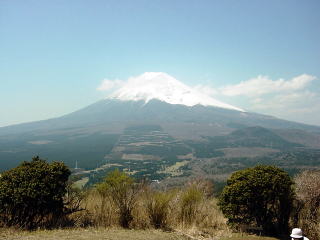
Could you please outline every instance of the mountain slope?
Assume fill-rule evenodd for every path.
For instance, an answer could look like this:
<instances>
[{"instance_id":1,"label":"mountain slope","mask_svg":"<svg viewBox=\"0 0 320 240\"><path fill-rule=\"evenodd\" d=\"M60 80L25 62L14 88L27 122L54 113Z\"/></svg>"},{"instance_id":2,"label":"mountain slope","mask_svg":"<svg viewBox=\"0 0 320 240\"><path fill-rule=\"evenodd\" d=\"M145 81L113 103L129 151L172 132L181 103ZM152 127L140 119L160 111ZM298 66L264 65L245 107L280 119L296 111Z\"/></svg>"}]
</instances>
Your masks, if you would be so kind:
<instances>
[{"instance_id":1,"label":"mountain slope","mask_svg":"<svg viewBox=\"0 0 320 240\"><path fill-rule=\"evenodd\" d=\"M229 133L234 129L252 126L259 126L267 128L282 129L297 129L315 132L320 132L320 127L297 123L276 118L270 116L246 112L235 111L216 107L197 105L190 107L184 105L174 104L170 104L157 100L150 100L147 104L143 101L126 101L105 99L77 111L58 118L9 126L0 128L0 136L18 134L32 132L33 134L82 131L87 132L96 132L100 130L106 131L109 133L121 133L125 127L131 124L152 123L159 124L167 131L171 134L178 137L185 137L207 135L211 136L216 135L223 135Z\"/></svg>"},{"instance_id":2,"label":"mountain slope","mask_svg":"<svg viewBox=\"0 0 320 240\"><path fill-rule=\"evenodd\" d=\"M151 100L146 103L142 101L126 101L105 99L78 111L58 118L0 128L0 169L12 167L24 160L29 160L32 156L40 154L41 156L50 160L63 160L70 166L74 166L76 160L81 167L94 168L101 164L105 161L104 157L109 154L117 143L121 135L125 133L130 126L143 125L157 125L169 136L173 139L201 141L206 137L214 137L215 141L223 138L223 147L232 146L238 146L242 141L242 146L255 146L260 142L262 146L270 146L272 141L281 143L288 148L290 144L290 136L288 140L275 141L276 137L281 135L285 136L285 132L297 129L304 133L300 139L296 136L293 140L301 145L310 143L308 136L317 136L320 131L319 127L311 126L287 121L263 115L208 106L196 105L190 107L178 104L170 104L157 100ZM276 136L272 135L269 130L256 129L256 131L242 130L254 126L259 126L265 128L272 129ZM251 131L251 137L245 135ZM232 134L229 134L236 129L240 129ZM253 143L248 145L248 139ZM212 156L216 154L213 148ZM304 137L309 140L304 142Z\"/></svg>"}]
</instances>

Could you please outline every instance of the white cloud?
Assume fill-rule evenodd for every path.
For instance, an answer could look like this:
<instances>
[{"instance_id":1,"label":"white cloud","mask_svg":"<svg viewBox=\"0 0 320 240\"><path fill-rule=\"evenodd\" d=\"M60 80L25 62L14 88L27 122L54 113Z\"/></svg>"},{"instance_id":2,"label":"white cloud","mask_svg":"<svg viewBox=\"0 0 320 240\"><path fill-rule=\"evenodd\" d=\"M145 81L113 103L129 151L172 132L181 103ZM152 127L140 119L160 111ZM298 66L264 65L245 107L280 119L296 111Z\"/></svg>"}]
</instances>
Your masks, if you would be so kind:
<instances>
[{"instance_id":1,"label":"white cloud","mask_svg":"<svg viewBox=\"0 0 320 240\"><path fill-rule=\"evenodd\" d=\"M302 75L295 77L290 80L279 79L277 80L273 80L266 76L259 76L255 78L250 79L246 81L243 81L238 84L233 85L229 85L221 88L220 90L223 95L230 96L239 96L258 97L269 93L286 92L294 91L304 89L307 85L307 84L317 78L306 74L302 74Z\"/></svg>"},{"instance_id":2,"label":"white cloud","mask_svg":"<svg viewBox=\"0 0 320 240\"><path fill-rule=\"evenodd\" d=\"M196 90L200 92L209 96L212 96L218 94L218 90L212 87L204 85L195 85L197 86L192 87Z\"/></svg>"},{"instance_id":3,"label":"white cloud","mask_svg":"<svg viewBox=\"0 0 320 240\"><path fill-rule=\"evenodd\" d=\"M101 86L97 87L97 90L102 91L106 91L116 88L118 88L124 84L124 81L116 79L117 80L114 80L104 79L100 85Z\"/></svg>"},{"instance_id":4,"label":"white cloud","mask_svg":"<svg viewBox=\"0 0 320 240\"><path fill-rule=\"evenodd\" d=\"M316 93L306 90L306 91L284 94L279 94L268 98L260 99L260 101L256 101L256 99L252 99L252 108L255 109L276 109L281 110L290 111L293 109L303 108L307 111L311 106L318 105L320 109L320 105L316 103L318 103L319 97Z\"/></svg>"},{"instance_id":5,"label":"white cloud","mask_svg":"<svg viewBox=\"0 0 320 240\"><path fill-rule=\"evenodd\" d=\"M306 90L290 93L280 94L263 98L261 101L256 101L256 99L251 99L251 103L250 107L249 107L251 111L258 112L275 116L285 119L307 123L312 124L320 125L320 97L317 93Z\"/></svg>"},{"instance_id":6,"label":"white cloud","mask_svg":"<svg viewBox=\"0 0 320 240\"><path fill-rule=\"evenodd\" d=\"M320 125L320 95L316 89L312 89L309 85L317 77L306 74L303 74L288 80L283 79L273 80L266 76L260 76L232 85L223 86L216 89L202 85L195 86L198 90L209 95L214 95L219 98L225 99L229 97L228 101L232 104L240 104L241 107L251 111L274 116L288 120Z\"/></svg>"}]
</instances>

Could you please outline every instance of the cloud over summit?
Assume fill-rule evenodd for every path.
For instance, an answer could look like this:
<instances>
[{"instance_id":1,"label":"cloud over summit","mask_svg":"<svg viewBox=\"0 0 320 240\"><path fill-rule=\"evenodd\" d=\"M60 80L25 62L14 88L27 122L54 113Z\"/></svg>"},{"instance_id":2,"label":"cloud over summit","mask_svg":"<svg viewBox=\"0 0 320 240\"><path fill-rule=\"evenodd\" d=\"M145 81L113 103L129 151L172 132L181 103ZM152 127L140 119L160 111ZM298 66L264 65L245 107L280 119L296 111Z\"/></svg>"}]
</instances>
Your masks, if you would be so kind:
<instances>
[{"instance_id":1,"label":"cloud over summit","mask_svg":"<svg viewBox=\"0 0 320 240\"><path fill-rule=\"evenodd\" d=\"M117 88L121 87L124 83L124 81L116 79L117 80L114 80L104 79L101 84L97 87L97 90L102 91L106 91Z\"/></svg>"}]
</instances>

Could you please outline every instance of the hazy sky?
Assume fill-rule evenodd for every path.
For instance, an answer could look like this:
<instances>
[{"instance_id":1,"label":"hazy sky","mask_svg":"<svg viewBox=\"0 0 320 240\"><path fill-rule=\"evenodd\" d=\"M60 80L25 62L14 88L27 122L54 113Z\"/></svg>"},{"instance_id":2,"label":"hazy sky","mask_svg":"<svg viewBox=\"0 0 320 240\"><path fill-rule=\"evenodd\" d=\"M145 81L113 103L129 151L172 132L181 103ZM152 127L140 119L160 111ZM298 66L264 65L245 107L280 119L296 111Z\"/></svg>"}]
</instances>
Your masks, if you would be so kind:
<instances>
[{"instance_id":1,"label":"hazy sky","mask_svg":"<svg viewBox=\"0 0 320 240\"><path fill-rule=\"evenodd\" d=\"M314 0L232 0L217 1L211 0L100 0L0 0L0 126L55 117L74 111L104 98L108 92L96 90L104 80L126 80L130 77L139 75L145 72L165 72L188 85L196 87L218 99L250 111L268 114L287 119L301 122L320 125L320 0Z\"/></svg>"}]
</instances>

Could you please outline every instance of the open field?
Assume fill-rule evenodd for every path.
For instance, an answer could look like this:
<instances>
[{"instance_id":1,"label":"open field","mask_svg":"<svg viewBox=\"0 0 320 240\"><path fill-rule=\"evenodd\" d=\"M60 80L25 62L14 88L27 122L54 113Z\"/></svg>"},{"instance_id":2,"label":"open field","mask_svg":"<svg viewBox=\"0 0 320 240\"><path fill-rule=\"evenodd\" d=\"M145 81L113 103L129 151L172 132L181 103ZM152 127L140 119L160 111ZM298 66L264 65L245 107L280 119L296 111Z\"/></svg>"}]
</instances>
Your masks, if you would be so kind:
<instances>
[{"instance_id":1,"label":"open field","mask_svg":"<svg viewBox=\"0 0 320 240\"><path fill-rule=\"evenodd\" d=\"M34 232L23 231L8 229L0 229L0 239L7 240L69 240L73 239L82 240L149 240L216 240L279 240L274 238L243 235L239 234L230 234L229 236L221 237L213 237L209 238L199 237L193 237L185 235L175 232L166 232L159 230L135 230L113 229L103 229L90 228L86 229L45 230L32 231Z\"/></svg>"}]
</instances>

